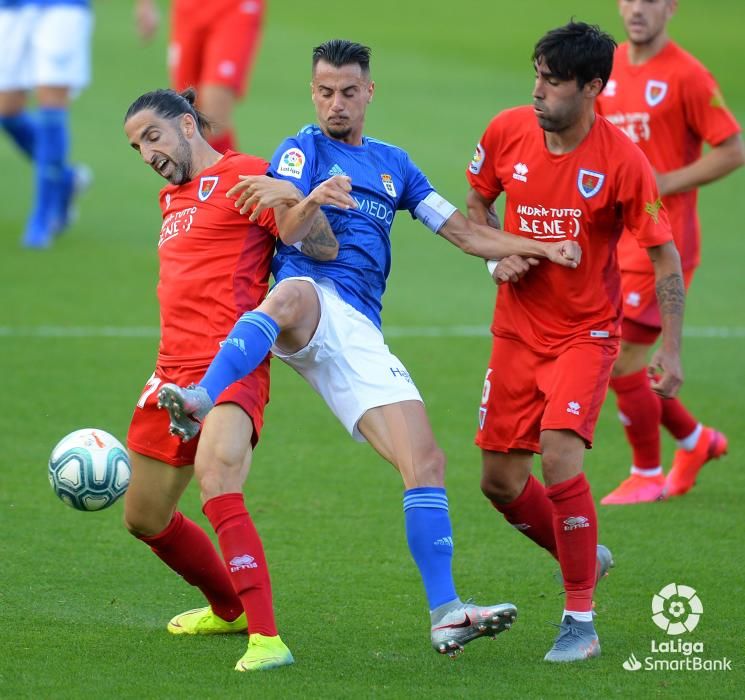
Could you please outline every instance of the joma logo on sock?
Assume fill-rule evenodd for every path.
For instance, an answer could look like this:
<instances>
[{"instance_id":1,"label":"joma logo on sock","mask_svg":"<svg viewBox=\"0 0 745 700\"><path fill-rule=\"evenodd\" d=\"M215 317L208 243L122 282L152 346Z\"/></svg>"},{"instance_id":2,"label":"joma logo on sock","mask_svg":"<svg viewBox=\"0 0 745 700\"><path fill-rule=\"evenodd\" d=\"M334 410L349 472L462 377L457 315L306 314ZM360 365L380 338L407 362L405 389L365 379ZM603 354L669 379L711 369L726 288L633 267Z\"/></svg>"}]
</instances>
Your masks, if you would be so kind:
<instances>
[{"instance_id":1,"label":"joma logo on sock","mask_svg":"<svg viewBox=\"0 0 745 700\"><path fill-rule=\"evenodd\" d=\"M245 554L246 555L237 556L231 559L229 563L231 572L236 572L243 569L251 569L259 567L255 560L251 555Z\"/></svg>"},{"instance_id":2,"label":"joma logo on sock","mask_svg":"<svg viewBox=\"0 0 745 700\"><path fill-rule=\"evenodd\" d=\"M584 516L571 516L563 521L564 525L564 531L571 531L575 529L582 528L590 527L590 523L588 518Z\"/></svg>"}]
</instances>

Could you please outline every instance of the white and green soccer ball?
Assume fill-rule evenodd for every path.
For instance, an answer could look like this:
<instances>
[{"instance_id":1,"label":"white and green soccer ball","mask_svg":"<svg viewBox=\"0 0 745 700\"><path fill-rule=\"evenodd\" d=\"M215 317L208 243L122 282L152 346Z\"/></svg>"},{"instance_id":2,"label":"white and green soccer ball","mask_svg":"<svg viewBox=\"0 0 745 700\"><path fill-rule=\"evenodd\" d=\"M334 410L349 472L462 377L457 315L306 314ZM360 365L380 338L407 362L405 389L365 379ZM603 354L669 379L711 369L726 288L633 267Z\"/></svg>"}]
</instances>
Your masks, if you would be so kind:
<instances>
[{"instance_id":1,"label":"white and green soccer ball","mask_svg":"<svg viewBox=\"0 0 745 700\"><path fill-rule=\"evenodd\" d=\"M93 428L88 428L75 431L62 438L53 449L49 460L48 475L51 486L59 498L70 507L84 511L98 511L110 506L127 490L131 472L130 462L125 448L115 437L105 431Z\"/></svg>"}]
</instances>

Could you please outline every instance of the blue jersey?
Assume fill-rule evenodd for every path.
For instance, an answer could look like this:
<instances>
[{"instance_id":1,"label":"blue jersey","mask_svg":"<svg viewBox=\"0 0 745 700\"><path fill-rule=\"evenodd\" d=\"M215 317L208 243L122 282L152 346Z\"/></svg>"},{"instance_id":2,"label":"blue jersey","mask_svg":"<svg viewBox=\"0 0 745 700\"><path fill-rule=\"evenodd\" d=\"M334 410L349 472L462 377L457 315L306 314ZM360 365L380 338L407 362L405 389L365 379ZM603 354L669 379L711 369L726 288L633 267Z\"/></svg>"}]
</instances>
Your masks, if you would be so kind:
<instances>
[{"instance_id":1,"label":"blue jersey","mask_svg":"<svg viewBox=\"0 0 745 700\"><path fill-rule=\"evenodd\" d=\"M43 7L60 6L79 6L86 7L90 6L90 0L0 0L0 8L13 8L30 5Z\"/></svg>"},{"instance_id":2,"label":"blue jersey","mask_svg":"<svg viewBox=\"0 0 745 700\"><path fill-rule=\"evenodd\" d=\"M288 277L307 276L317 280L330 279L344 300L371 320L379 328L381 323L382 298L391 266L390 232L396 210L407 209L414 217L414 210L434 189L425 176L401 148L364 136L362 146L352 146L325 136L317 125L305 126L295 137L287 138L275 152L269 171L272 176L290 181L306 195L322 182L335 175L348 175L351 179L352 195L358 205L356 209L344 210L331 206L321 207L339 242L339 253L335 260L327 262L316 261L302 254L298 248L279 243L271 270L277 282Z\"/></svg>"}]
</instances>

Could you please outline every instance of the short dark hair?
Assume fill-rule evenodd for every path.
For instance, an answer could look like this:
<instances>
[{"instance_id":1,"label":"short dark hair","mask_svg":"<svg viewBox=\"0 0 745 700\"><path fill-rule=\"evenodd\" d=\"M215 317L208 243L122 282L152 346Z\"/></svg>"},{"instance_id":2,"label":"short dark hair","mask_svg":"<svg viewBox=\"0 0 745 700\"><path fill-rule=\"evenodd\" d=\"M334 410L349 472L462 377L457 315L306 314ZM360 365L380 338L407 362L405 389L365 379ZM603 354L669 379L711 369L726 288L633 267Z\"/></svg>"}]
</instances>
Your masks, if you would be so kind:
<instances>
[{"instance_id":1,"label":"short dark hair","mask_svg":"<svg viewBox=\"0 0 745 700\"><path fill-rule=\"evenodd\" d=\"M612 36L604 32L596 25L590 25L583 22L570 21L567 25L549 31L538 41L533 51L532 60L534 64L542 58L552 73L562 80L576 79L579 89L595 78L601 78L604 87L611 73L616 43Z\"/></svg>"},{"instance_id":2,"label":"short dark hair","mask_svg":"<svg viewBox=\"0 0 745 700\"><path fill-rule=\"evenodd\" d=\"M143 94L134 101L127 110L124 121L126 121L135 114L146 109L151 109L159 116L166 119L177 118L185 114L190 114L194 119L200 134L204 135L204 132L210 129L211 123L205 116L194 107L196 99L196 89L188 88L180 93L170 89L159 89Z\"/></svg>"},{"instance_id":3,"label":"short dark hair","mask_svg":"<svg viewBox=\"0 0 745 700\"><path fill-rule=\"evenodd\" d=\"M338 68L352 64L358 64L361 68L363 73L369 73L369 68L371 49L364 45L346 40L340 39L332 39L314 48L312 58L312 67L314 71L318 62L322 60Z\"/></svg>"}]
</instances>

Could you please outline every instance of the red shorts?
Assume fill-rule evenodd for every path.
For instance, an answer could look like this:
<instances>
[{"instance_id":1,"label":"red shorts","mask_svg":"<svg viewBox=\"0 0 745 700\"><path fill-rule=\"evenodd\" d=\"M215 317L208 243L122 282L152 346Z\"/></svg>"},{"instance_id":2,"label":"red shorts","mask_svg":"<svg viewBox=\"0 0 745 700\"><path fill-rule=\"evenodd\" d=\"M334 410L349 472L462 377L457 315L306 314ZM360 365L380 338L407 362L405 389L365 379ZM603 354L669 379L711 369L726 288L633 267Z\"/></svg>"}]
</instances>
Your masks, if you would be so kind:
<instances>
[{"instance_id":1,"label":"red shorts","mask_svg":"<svg viewBox=\"0 0 745 700\"><path fill-rule=\"evenodd\" d=\"M260 40L265 0L236 0L231 3L220 3L215 12L209 12L208 2L202 3L199 11L180 11L175 1L172 16L172 28L168 54L168 60L171 84L176 90L181 91L190 86L198 87L210 84L222 85L231 88L238 97L245 92L248 77Z\"/></svg>"},{"instance_id":2,"label":"red shorts","mask_svg":"<svg viewBox=\"0 0 745 700\"><path fill-rule=\"evenodd\" d=\"M523 343L513 339L495 336L479 409L479 428L476 435L476 444L486 450L501 452L517 449L540 453L540 434L542 430L572 430L582 438L589 449L592 445L593 432L606 394L613 364L618 354L619 345L617 341L602 343L578 342L555 356L539 355Z\"/></svg>"},{"instance_id":3,"label":"red shorts","mask_svg":"<svg viewBox=\"0 0 745 700\"><path fill-rule=\"evenodd\" d=\"M162 383L173 383L183 386L196 382L202 377L207 369L207 365L188 368L157 367L146 384L134 411L127 437L127 445L131 450L175 467L193 465L200 435L185 443L169 433L169 415L166 410L157 408L157 391ZM263 411L269 399L269 361L267 358L253 373L230 386L218 398L215 404L234 403L240 406L253 422L252 446L257 444L263 423Z\"/></svg>"},{"instance_id":4,"label":"red shorts","mask_svg":"<svg viewBox=\"0 0 745 700\"><path fill-rule=\"evenodd\" d=\"M651 345L655 343L661 332L661 319L657 303L655 277L653 272L639 271L622 271L623 312L622 337L625 341L645 345ZM688 289L696 268L692 268L683 272L685 288Z\"/></svg>"}]
</instances>

